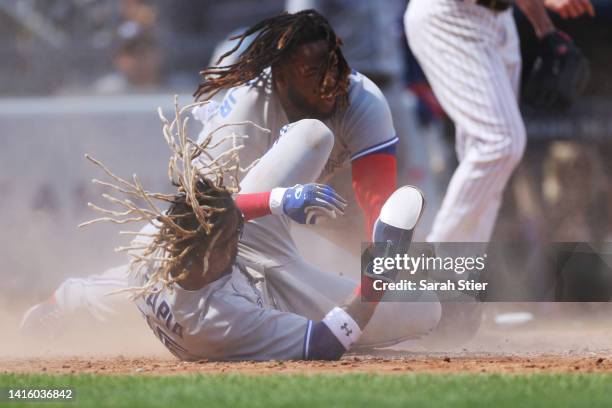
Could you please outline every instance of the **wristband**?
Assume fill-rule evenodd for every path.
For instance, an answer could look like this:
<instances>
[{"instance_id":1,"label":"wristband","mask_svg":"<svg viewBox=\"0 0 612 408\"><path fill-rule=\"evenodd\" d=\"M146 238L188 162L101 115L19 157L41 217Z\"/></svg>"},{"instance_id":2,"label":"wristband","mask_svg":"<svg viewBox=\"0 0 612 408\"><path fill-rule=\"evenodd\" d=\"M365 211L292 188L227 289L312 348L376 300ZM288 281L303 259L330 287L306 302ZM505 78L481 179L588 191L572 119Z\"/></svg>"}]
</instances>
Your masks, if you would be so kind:
<instances>
[{"instance_id":1,"label":"wristband","mask_svg":"<svg viewBox=\"0 0 612 408\"><path fill-rule=\"evenodd\" d=\"M335 307L324 317L322 321L330 330L347 351L358 340L362 333L362 331L354 320L346 311L339 307Z\"/></svg>"},{"instance_id":2,"label":"wristband","mask_svg":"<svg viewBox=\"0 0 612 408\"><path fill-rule=\"evenodd\" d=\"M284 215L283 205L283 201L284 195L287 189L288 188L273 188L270 193L269 204L270 210L272 214L279 215Z\"/></svg>"}]
</instances>

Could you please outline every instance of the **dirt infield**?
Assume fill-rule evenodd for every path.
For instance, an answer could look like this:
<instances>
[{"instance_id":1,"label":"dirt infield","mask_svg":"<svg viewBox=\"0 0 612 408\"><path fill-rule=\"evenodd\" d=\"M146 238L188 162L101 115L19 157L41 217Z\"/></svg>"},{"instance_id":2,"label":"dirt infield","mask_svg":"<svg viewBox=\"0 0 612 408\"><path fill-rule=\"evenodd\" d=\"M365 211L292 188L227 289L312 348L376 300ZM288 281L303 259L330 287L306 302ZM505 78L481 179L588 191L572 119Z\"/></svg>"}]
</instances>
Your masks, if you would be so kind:
<instances>
[{"instance_id":1,"label":"dirt infield","mask_svg":"<svg viewBox=\"0 0 612 408\"><path fill-rule=\"evenodd\" d=\"M612 325L609 319L610 311L607 307L597 313L590 309L578 316L571 316L563 310L563 318L538 318L526 324L506 326L496 324L492 318L486 317L476 336L469 342L453 350L440 350L428 349L427 339L421 342L408 342L367 355L351 354L336 362L189 362L180 362L168 352L144 325L140 318L126 326L82 329L60 341L30 343L13 332L0 352L0 373L117 374L157 375L235 373L260 374L285 373L300 373L304 374L361 372L374 373L515 373L559 372L568 373L612 372ZM17 327L16 317L3 320L7 327ZM486 316L496 316L491 310Z\"/></svg>"},{"instance_id":2,"label":"dirt infield","mask_svg":"<svg viewBox=\"0 0 612 408\"><path fill-rule=\"evenodd\" d=\"M457 354L402 355L397 353L384 353L378 356L349 355L336 362L282 362L278 361L264 362L182 362L169 358L160 358L94 357L55 358L45 359L6 359L0 360L1 371L6 373L103 374L110 375L125 374L172 375L181 374L207 374L230 373L261 374L284 373L354 373L358 372L377 373L532 373L540 372L571 373L612 372L612 354L591 356L549 355L518 356L508 355L469 355L465 353Z\"/></svg>"}]
</instances>

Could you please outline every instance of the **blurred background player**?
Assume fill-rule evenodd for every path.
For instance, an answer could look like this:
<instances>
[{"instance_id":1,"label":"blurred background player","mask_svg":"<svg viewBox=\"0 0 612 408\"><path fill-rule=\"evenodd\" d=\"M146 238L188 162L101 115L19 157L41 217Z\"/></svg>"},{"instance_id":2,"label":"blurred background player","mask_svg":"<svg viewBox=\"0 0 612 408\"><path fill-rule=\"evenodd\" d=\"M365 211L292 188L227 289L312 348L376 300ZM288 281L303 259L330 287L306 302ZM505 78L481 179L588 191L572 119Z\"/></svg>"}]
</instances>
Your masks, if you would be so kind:
<instances>
[{"instance_id":1,"label":"blurred background player","mask_svg":"<svg viewBox=\"0 0 612 408\"><path fill-rule=\"evenodd\" d=\"M456 148L459 164L450 182L443 202L427 240L431 242L488 242L491 237L505 186L523 154L526 143L526 133L518 102L518 95L521 66L520 46L512 12L513 0L499 1L412 0L406 10L405 23L408 42L424 70L442 106L454 122L456 129ZM552 39L559 45L568 40L557 32L540 1L517 0L516 4L530 20L539 39L548 42ZM576 9L582 14L593 10L589 7Z\"/></svg>"},{"instance_id":2,"label":"blurred background player","mask_svg":"<svg viewBox=\"0 0 612 408\"><path fill-rule=\"evenodd\" d=\"M412 0L406 10L405 23L408 42L424 71L440 103L455 124L455 143L459 164L452 178L427 240L431 242L490 242L506 185L523 155L526 144L526 131L520 109L518 96L521 74L521 57L519 40L512 12L514 2L529 19L543 47L547 47L552 54L565 52L572 40L556 30L546 11L544 3L539 1L519 0L492 1ZM570 6L572 16L593 12L590 2L575 2L579 7ZM449 324L456 324L456 317L443 317L443 321L450 320ZM551 2L550 6L565 12L561 5ZM448 308L450 313L458 313L458 307Z\"/></svg>"},{"instance_id":3,"label":"blurred background player","mask_svg":"<svg viewBox=\"0 0 612 408\"><path fill-rule=\"evenodd\" d=\"M160 83L161 55L158 42L151 32L143 31L135 24L124 24L118 31L119 40L113 60L115 71L97 79L93 85L96 92L102 94L109 94L125 92L131 92L138 93L155 91Z\"/></svg>"}]
</instances>

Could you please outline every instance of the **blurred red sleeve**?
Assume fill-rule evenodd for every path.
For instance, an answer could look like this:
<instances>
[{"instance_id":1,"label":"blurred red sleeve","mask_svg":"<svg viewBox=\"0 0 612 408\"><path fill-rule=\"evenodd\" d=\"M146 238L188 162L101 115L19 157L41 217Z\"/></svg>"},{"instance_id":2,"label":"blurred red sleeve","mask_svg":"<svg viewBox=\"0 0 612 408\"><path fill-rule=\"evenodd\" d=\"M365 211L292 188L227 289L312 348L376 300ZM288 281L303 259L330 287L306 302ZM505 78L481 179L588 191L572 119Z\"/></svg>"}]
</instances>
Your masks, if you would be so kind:
<instances>
[{"instance_id":1,"label":"blurred red sleeve","mask_svg":"<svg viewBox=\"0 0 612 408\"><path fill-rule=\"evenodd\" d=\"M374 223L378 217L381 209L387 199L397 189L397 163L395 155L386 153L373 153L352 161L352 185L358 203L364 213L367 237L367 241L371 240Z\"/></svg>"}]
</instances>

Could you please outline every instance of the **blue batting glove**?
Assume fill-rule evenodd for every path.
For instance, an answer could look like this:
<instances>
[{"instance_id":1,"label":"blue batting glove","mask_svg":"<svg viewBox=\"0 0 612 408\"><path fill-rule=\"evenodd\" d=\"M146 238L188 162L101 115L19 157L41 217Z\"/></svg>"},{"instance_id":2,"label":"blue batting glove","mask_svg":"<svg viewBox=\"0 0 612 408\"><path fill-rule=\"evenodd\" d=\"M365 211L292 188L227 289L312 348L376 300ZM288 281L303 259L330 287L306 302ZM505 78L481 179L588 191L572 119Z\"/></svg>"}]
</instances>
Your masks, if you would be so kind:
<instances>
[{"instance_id":1,"label":"blue batting glove","mask_svg":"<svg viewBox=\"0 0 612 408\"><path fill-rule=\"evenodd\" d=\"M323 216L331 218L335 218L339 215L344 215L344 211L347 205L347 201L334 191L331 187L321 184L311 183L306 185L297 184L290 188L276 188L272 190L270 198L270 209L273 214L283 214L288 216L294 221L301 224L315 224L318 218Z\"/></svg>"}]
</instances>

